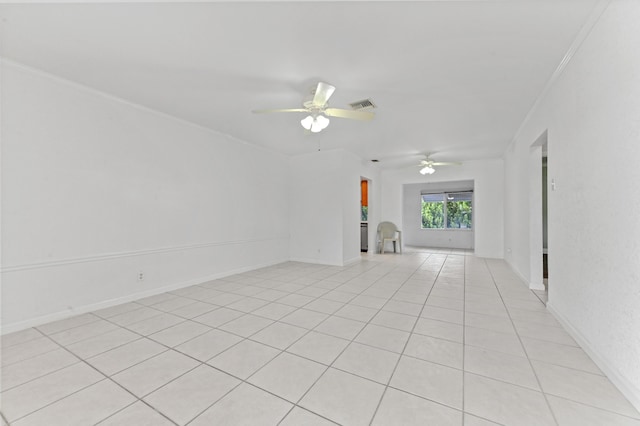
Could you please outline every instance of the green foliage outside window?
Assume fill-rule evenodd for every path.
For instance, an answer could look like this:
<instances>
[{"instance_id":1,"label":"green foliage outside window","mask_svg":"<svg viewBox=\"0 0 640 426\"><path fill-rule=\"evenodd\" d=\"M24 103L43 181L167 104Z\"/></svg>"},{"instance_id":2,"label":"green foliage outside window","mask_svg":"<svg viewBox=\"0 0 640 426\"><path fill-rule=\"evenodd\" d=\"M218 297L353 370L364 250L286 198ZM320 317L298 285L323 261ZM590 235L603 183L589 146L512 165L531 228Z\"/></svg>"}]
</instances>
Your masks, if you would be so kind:
<instances>
[{"instance_id":1,"label":"green foliage outside window","mask_svg":"<svg viewBox=\"0 0 640 426\"><path fill-rule=\"evenodd\" d=\"M471 201L448 201L447 204L447 228L471 228Z\"/></svg>"},{"instance_id":2,"label":"green foliage outside window","mask_svg":"<svg viewBox=\"0 0 640 426\"><path fill-rule=\"evenodd\" d=\"M422 224L422 228L431 229L458 228L471 229L472 225L472 192L457 193L423 194L421 208Z\"/></svg>"},{"instance_id":3,"label":"green foliage outside window","mask_svg":"<svg viewBox=\"0 0 640 426\"><path fill-rule=\"evenodd\" d=\"M363 222L368 220L368 206L361 206L361 221L363 221Z\"/></svg>"},{"instance_id":4,"label":"green foliage outside window","mask_svg":"<svg viewBox=\"0 0 640 426\"><path fill-rule=\"evenodd\" d=\"M444 203L441 201L429 202L425 202L423 199L422 204L422 228L444 228Z\"/></svg>"}]
</instances>

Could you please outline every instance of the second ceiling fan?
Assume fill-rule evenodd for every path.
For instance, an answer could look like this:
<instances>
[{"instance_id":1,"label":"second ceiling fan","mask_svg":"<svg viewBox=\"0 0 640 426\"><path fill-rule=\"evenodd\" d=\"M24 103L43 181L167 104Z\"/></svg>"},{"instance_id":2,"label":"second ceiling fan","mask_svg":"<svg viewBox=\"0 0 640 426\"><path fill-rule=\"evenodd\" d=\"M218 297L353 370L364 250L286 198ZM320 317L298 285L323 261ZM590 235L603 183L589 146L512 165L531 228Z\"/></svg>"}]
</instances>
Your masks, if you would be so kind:
<instances>
[{"instance_id":1,"label":"second ceiling fan","mask_svg":"<svg viewBox=\"0 0 640 426\"><path fill-rule=\"evenodd\" d=\"M431 159L428 153L422 161L417 165L420 169L419 172L424 175L428 174L432 174L436 171L434 167L439 166L461 165L463 163L457 162L437 162Z\"/></svg>"},{"instance_id":2,"label":"second ceiling fan","mask_svg":"<svg viewBox=\"0 0 640 426\"><path fill-rule=\"evenodd\" d=\"M374 116L373 112L359 110L376 107L369 99L350 104L353 110L328 107L328 100L335 91L335 87L325 82L319 82L316 87L312 89L310 94L307 98L303 99L302 108L253 110L254 113L298 112L305 112L309 114L299 122L305 130L315 133L318 133L327 127L330 121L328 117L333 117L366 121L372 120Z\"/></svg>"}]
</instances>

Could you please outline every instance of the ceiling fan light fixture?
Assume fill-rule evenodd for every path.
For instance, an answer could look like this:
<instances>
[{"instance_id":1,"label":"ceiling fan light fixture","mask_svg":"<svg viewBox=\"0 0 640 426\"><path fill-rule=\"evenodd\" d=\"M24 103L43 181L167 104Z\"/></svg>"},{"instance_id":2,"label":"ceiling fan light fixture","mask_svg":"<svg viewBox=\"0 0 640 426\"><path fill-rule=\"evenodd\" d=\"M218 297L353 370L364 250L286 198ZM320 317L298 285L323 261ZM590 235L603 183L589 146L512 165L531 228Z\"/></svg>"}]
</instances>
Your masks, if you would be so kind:
<instances>
[{"instance_id":1,"label":"ceiling fan light fixture","mask_svg":"<svg viewBox=\"0 0 640 426\"><path fill-rule=\"evenodd\" d=\"M310 115L305 118L301 120L301 124L303 128L307 130L311 130L314 120L314 118Z\"/></svg>"},{"instance_id":2,"label":"ceiling fan light fixture","mask_svg":"<svg viewBox=\"0 0 640 426\"><path fill-rule=\"evenodd\" d=\"M420 170L419 172L423 175L429 174L433 174L435 171L435 169L434 168L429 166L430 165L427 165L421 169Z\"/></svg>"},{"instance_id":3,"label":"ceiling fan light fixture","mask_svg":"<svg viewBox=\"0 0 640 426\"><path fill-rule=\"evenodd\" d=\"M329 119L321 115L314 117L310 115L301 120L301 124L304 129L309 130L313 133L317 133L325 129L329 125L330 121Z\"/></svg>"},{"instance_id":4,"label":"ceiling fan light fixture","mask_svg":"<svg viewBox=\"0 0 640 426\"><path fill-rule=\"evenodd\" d=\"M315 119L313 124L311 128L311 131L315 133L319 132L323 130L329 125L330 121L329 119L322 115L318 115Z\"/></svg>"}]
</instances>

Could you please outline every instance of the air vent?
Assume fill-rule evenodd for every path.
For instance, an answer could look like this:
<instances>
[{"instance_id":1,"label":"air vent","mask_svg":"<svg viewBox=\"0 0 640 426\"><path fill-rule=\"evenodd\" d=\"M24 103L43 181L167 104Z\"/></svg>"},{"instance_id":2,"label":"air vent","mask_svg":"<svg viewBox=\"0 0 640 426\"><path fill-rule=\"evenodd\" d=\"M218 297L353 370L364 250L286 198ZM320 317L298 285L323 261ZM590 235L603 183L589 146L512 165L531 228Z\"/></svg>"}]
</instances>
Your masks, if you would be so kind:
<instances>
[{"instance_id":1,"label":"air vent","mask_svg":"<svg viewBox=\"0 0 640 426\"><path fill-rule=\"evenodd\" d=\"M353 110L357 110L369 108L376 108L375 104L369 99L359 101L355 102L349 104Z\"/></svg>"}]
</instances>

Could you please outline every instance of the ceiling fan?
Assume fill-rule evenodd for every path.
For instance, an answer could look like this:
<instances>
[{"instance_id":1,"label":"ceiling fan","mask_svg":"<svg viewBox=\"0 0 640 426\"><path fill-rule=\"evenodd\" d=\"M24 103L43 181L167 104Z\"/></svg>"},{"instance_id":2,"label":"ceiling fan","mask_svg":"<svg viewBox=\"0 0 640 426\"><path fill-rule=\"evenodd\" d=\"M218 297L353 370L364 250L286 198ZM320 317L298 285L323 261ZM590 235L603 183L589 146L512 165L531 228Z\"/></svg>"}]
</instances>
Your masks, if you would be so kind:
<instances>
[{"instance_id":1,"label":"ceiling fan","mask_svg":"<svg viewBox=\"0 0 640 426\"><path fill-rule=\"evenodd\" d=\"M440 166L461 165L461 162L437 162L430 159L430 154L427 154L423 160L417 165L420 169L419 172L424 175L428 174L432 174L436 171L434 167Z\"/></svg>"},{"instance_id":2,"label":"ceiling fan","mask_svg":"<svg viewBox=\"0 0 640 426\"><path fill-rule=\"evenodd\" d=\"M254 113L295 112L303 112L308 114L300 123L304 129L313 133L318 133L327 127L330 121L328 117L334 117L367 121L372 120L374 116L373 112L367 111L363 111L360 109L375 108L375 105L368 99L350 104L353 110L335 108L331 108L327 105L329 99L335 91L335 87L325 82L318 82L317 86L311 89L311 93L303 99L302 108L253 110Z\"/></svg>"}]
</instances>

